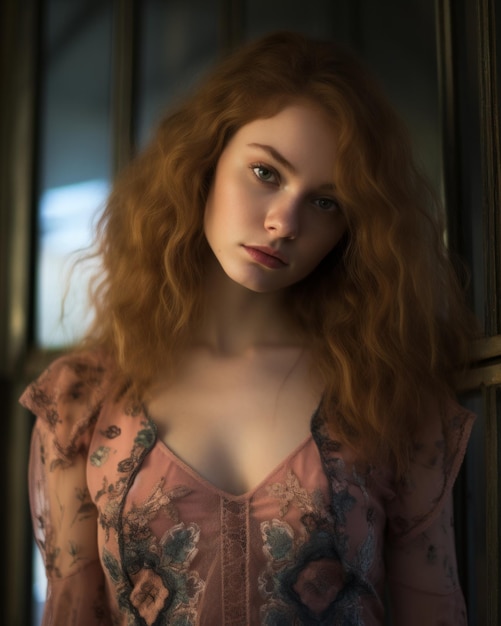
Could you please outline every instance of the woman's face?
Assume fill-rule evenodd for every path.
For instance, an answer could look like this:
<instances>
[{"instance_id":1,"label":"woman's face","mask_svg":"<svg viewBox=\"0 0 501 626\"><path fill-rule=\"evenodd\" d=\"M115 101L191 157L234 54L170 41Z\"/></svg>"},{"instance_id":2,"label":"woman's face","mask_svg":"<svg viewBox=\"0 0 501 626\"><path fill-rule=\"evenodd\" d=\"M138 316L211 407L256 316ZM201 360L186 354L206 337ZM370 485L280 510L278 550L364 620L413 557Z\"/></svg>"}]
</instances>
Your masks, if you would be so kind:
<instances>
[{"instance_id":1,"label":"woman's face","mask_svg":"<svg viewBox=\"0 0 501 626\"><path fill-rule=\"evenodd\" d=\"M242 286L257 292L269 292L284 289L305 278L336 245L346 229L346 220L336 199L333 176L336 153L336 137L325 115L317 108L304 104L291 104L272 117L254 120L241 128L230 140L220 157L206 205L204 225L206 238L214 254L227 276Z\"/></svg>"}]
</instances>

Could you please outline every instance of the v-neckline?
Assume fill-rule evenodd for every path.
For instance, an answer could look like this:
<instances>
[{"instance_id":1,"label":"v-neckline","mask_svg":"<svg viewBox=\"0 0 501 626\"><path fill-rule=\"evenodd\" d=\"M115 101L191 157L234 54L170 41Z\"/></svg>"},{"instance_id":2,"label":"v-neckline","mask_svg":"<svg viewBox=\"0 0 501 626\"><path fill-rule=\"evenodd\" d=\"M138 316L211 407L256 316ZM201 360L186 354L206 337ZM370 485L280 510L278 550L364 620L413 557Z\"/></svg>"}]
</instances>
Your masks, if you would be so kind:
<instances>
[{"instance_id":1,"label":"v-neckline","mask_svg":"<svg viewBox=\"0 0 501 626\"><path fill-rule=\"evenodd\" d=\"M313 441L312 426L315 419L320 409L321 400L315 410L314 410L310 419L310 433L295 447L253 487L241 494L235 494L216 486L213 482L206 478L197 470L175 453L164 440L159 437L156 423L149 414L145 406L141 406L144 415L155 434L155 442L152 447L158 446L161 451L180 469L189 475L208 490L228 500L241 501L250 500L254 494L288 463L298 455L300 451Z\"/></svg>"}]
</instances>

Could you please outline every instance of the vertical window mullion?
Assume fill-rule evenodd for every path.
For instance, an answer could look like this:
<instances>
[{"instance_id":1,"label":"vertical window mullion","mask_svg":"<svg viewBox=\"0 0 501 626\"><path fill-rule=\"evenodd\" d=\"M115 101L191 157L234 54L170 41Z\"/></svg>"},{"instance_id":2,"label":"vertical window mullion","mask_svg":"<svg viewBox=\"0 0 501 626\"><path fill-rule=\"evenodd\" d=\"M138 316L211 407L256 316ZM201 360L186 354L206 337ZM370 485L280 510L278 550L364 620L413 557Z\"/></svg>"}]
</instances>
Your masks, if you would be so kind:
<instances>
[{"instance_id":1,"label":"vertical window mullion","mask_svg":"<svg viewBox=\"0 0 501 626\"><path fill-rule=\"evenodd\" d=\"M114 0L113 35L112 91L111 98L112 138L113 165L112 170L115 174L119 171L129 162L133 155L136 143L137 95L137 87L138 55L141 17L138 0Z\"/></svg>"},{"instance_id":2,"label":"vertical window mullion","mask_svg":"<svg viewBox=\"0 0 501 626\"><path fill-rule=\"evenodd\" d=\"M5 462L0 484L4 496L5 522L0 553L8 575L4 579L0 595L0 624L30 624L32 603L25 601L31 590L31 549L25 467L28 455L30 422L18 406L17 399L22 386L22 370L31 339L31 298L32 242L34 219L34 173L37 94L37 71L39 47L39 1L27 0L22 3L7 0L0 7L1 47L5 57L0 76L1 105L0 196L0 398L3 416L0 432L0 455Z\"/></svg>"},{"instance_id":3,"label":"vertical window mullion","mask_svg":"<svg viewBox=\"0 0 501 626\"><path fill-rule=\"evenodd\" d=\"M494 0L479 0L477 8L479 51L479 69L480 127L482 154L484 268L486 301L485 306L485 329L488 336L500 335L501 331L501 213L500 205L501 158L497 55L496 44L497 24ZM488 486L486 504L486 542L487 548L486 578L488 582L487 599L487 622L490 626L501 622L501 600L498 588L501 582L500 565L501 537L500 522L501 492L499 482L499 473L501 469L501 387L489 387L484 391L486 418L486 482Z\"/></svg>"}]
</instances>

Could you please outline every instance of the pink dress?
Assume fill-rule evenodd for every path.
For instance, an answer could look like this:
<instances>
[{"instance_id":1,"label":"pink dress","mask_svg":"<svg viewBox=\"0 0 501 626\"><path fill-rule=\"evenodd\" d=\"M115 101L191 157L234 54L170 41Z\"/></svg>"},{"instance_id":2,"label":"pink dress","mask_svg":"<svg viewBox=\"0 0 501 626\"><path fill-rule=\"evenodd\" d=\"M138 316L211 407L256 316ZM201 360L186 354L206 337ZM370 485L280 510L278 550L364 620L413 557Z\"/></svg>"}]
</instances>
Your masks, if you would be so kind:
<instances>
[{"instance_id":1,"label":"pink dress","mask_svg":"<svg viewBox=\"0 0 501 626\"><path fill-rule=\"evenodd\" d=\"M461 463L474 416L457 405L451 406L450 428L444 433L440 427L416 443L412 469L405 483L395 484L384 468L363 468L327 430L320 408L312 417L310 435L253 490L237 497L214 487L170 451L157 437L155 425L140 405L132 403L126 392L117 398L106 392L106 370L96 356L60 358L25 391L20 401L38 416L33 433L29 478L34 531L46 564L48 591L43 624L66 626L129 625L210 626L293 626L297 625L380 626L384 623L384 587L388 583L394 626L465 626L466 610L457 578L451 505L451 489Z\"/></svg>"}]
</instances>

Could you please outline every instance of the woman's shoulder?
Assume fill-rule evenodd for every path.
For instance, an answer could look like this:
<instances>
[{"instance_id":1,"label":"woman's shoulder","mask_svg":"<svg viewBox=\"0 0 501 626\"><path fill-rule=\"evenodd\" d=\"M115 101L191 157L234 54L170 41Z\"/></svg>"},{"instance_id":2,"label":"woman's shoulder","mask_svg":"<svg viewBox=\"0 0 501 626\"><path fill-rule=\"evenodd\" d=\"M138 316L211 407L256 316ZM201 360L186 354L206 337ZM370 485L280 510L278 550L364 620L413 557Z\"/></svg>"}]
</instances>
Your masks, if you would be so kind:
<instances>
[{"instance_id":1,"label":"woman's shoulder","mask_svg":"<svg viewBox=\"0 0 501 626\"><path fill-rule=\"evenodd\" d=\"M423 401L421 414L422 418L412 437L409 463L405 472L397 474L394 468L386 463L367 462L362 459L356 449L343 444L335 434L335 425L329 424L325 418L315 420L313 433L328 474L337 480L348 479L359 481L365 480L374 498L381 500L386 512L389 539L394 542L405 543L424 531L437 519L450 495L464 457L473 425L476 416L450 396L440 401Z\"/></svg>"},{"instance_id":2,"label":"woman's shoulder","mask_svg":"<svg viewBox=\"0 0 501 626\"><path fill-rule=\"evenodd\" d=\"M75 455L82 446L89 443L93 429L103 403L110 390L110 362L104 355L96 352L76 352L57 359L33 382L27 387L20 399L21 404L31 411L37 418L37 426L51 433L62 456L68 459Z\"/></svg>"}]
</instances>

